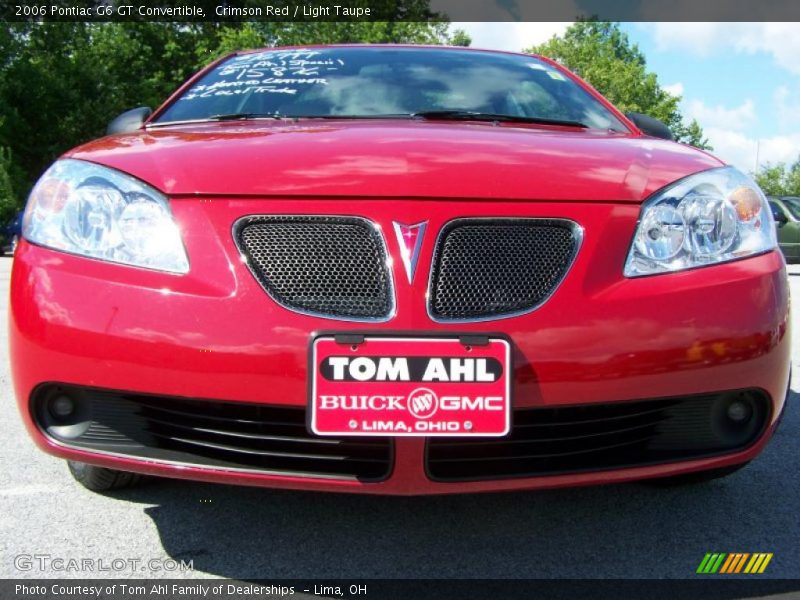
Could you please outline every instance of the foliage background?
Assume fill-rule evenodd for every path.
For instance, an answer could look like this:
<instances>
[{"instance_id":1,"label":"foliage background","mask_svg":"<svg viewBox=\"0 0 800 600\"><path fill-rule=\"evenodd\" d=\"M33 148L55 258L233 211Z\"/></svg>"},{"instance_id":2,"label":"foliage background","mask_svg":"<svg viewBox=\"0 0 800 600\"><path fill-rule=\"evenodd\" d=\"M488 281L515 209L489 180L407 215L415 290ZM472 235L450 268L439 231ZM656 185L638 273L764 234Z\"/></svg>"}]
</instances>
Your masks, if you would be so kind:
<instances>
[{"instance_id":1,"label":"foliage background","mask_svg":"<svg viewBox=\"0 0 800 600\"><path fill-rule=\"evenodd\" d=\"M5 222L23 203L34 182L54 159L71 147L102 135L108 122L121 111L138 106L156 107L186 78L213 59L234 50L256 47L354 42L470 45L469 36L444 22L423 21L429 16L426 0L398 1L398 21L345 23L329 22L299 23L252 22L244 23L154 23L146 22L100 23L0 23L0 223ZM686 122L679 109L680 98L661 88L656 74L648 71L645 57L616 23L585 21L574 23L564 34L527 50L552 57L579 74L624 111L647 113L667 123L682 142L705 148L709 147L698 122ZM783 193L794 188L800 195L800 166L771 165L760 180L769 193Z\"/></svg>"},{"instance_id":2,"label":"foliage background","mask_svg":"<svg viewBox=\"0 0 800 600\"><path fill-rule=\"evenodd\" d=\"M452 31L448 23L418 22L297 23L168 23L144 22L105 23L49 22L45 23L5 23L0 30L0 221L6 221L27 195L34 182L54 159L71 147L102 135L108 122L123 110L138 106L157 107L187 77L217 57L237 49L270 46L355 42L469 45L470 41L462 32Z\"/></svg>"},{"instance_id":3,"label":"foliage background","mask_svg":"<svg viewBox=\"0 0 800 600\"><path fill-rule=\"evenodd\" d=\"M599 91L623 112L638 112L657 118L669 126L677 140L704 149L712 149L696 120L686 123L678 107L681 97L670 94L659 85L657 75L653 72L648 71L645 57L636 44L632 43L617 23L593 21L579 21L567 29L563 37L554 37L542 44L529 48L524 51L554 58L584 79Z\"/></svg>"},{"instance_id":4,"label":"foliage background","mask_svg":"<svg viewBox=\"0 0 800 600\"><path fill-rule=\"evenodd\" d=\"M775 164L766 164L756 175L756 181L765 193L770 196L795 196L800 197L800 158L789 166L783 163Z\"/></svg>"}]
</instances>

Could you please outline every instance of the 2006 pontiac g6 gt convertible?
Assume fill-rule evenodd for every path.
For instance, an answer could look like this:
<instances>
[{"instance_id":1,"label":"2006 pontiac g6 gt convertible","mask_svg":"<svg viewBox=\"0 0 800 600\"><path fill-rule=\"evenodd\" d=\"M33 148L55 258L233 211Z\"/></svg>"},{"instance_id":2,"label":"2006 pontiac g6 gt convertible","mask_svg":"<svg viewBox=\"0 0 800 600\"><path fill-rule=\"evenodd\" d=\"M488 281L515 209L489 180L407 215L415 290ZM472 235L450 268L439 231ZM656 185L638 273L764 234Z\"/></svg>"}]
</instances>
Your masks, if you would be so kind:
<instances>
[{"instance_id":1,"label":"2006 pontiac g6 gt convertible","mask_svg":"<svg viewBox=\"0 0 800 600\"><path fill-rule=\"evenodd\" d=\"M27 429L43 450L68 460L74 478L92 490L129 486L142 474L259 486L391 494L424 494L541 488L649 479L667 482L710 479L733 472L760 454L782 416L790 374L789 296L784 259L776 247L775 224L763 193L745 174L702 151L674 142L667 126L645 115L621 113L586 83L549 59L528 55L451 48L353 45L275 49L236 53L212 64L189 80L154 113L144 107L123 113L109 125L109 135L67 152L44 173L31 193L12 272L10 340L16 394Z\"/></svg>"}]
</instances>

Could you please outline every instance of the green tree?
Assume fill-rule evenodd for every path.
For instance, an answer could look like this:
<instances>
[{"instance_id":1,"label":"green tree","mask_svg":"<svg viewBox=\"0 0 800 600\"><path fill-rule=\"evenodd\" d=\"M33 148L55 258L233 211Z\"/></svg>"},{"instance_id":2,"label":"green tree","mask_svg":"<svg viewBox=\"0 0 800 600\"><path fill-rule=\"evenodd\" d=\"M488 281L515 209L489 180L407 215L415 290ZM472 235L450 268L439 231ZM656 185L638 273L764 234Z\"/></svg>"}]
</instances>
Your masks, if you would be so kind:
<instances>
[{"instance_id":1,"label":"green tree","mask_svg":"<svg viewBox=\"0 0 800 600\"><path fill-rule=\"evenodd\" d=\"M617 23L594 21L579 21L570 26L563 36L554 36L546 42L525 51L553 58L582 77L619 108L623 112L639 112L661 120L669 126L679 141L701 148L711 149L701 127L695 120L686 123L678 107L681 98L671 94L661 87L655 73L648 71L645 57L637 45L632 43Z\"/></svg>"},{"instance_id":2,"label":"green tree","mask_svg":"<svg viewBox=\"0 0 800 600\"><path fill-rule=\"evenodd\" d=\"M181 27L171 23L99 24L65 22L38 24L17 29L11 36L26 42L17 46L16 55L3 70L0 82L0 145L13 149L13 175L17 190L25 193L49 163L69 147L102 135L107 122L122 110L143 104L151 106L161 102L195 67L196 59L193 41L198 33L195 27Z\"/></svg>"},{"instance_id":3,"label":"green tree","mask_svg":"<svg viewBox=\"0 0 800 600\"><path fill-rule=\"evenodd\" d=\"M447 22L421 22L427 14L424 0L406 0L396 3L398 20L390 22L238 23L172 23L138 22L102 23L64 22L0 24L0 146L11 149L11 159L6 168L20 203L44 169L64 151L78 144L103 135L107 123L123 110L138 106L158 106L186 78L213 59L237 49L290 45L355 42L388 43L469 44L469 38L462 31L452 31ZM414 16L420 21L401 21Z\"/></svg>"},{"instance_id":4,"label":"green tree","mask_svg":"<svg viewBox=\"0 0 800 600\"><path fill-rule=\"evenodd\" d=\"M9 171L11 164L11 152L6 148L0 147L0 223L4 223L9 220L17 209L17 203L13 188Z\"/></svg>"},{"instance_id":5,"label":"green tree","mask_svg":"<svg viewBox=\"0 0 800 600\"><path fill-rule=\"evenodd\" d=\"M790 165L785 163L769 164L765 165L755 176L756 181L766 195L773 196L800 196L800 157L797 161Z\"/></svg>"}]
</instances>

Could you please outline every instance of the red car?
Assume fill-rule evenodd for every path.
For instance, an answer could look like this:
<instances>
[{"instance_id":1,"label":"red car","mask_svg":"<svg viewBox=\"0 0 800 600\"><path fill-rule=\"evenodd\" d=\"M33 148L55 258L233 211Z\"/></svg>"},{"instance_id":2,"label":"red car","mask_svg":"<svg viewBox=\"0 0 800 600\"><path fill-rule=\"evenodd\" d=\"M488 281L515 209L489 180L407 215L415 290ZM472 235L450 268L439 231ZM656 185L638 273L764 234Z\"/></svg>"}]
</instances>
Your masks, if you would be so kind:
<instances>
[{"instance_id":1,"label":"red car","mask_svg":"<svg viewBox=\"0 0 800 600\"><path fill-rule=\"evenodd\" d=\"M76 480L96 491L131 484L140 474L271 487L406 495L542 488L648 479L707 479L737 470L763 451L783 411L790 376L789 293L785 268L765 196L747 176L705 152L671 141L666 126L640 115L623 115L587 84L549 59L529 55L450 48L352 45L259 50L228 55L196 75L154 112L136 108L111 123L110 135L71 150L49 168L30 195L11 283L10 340L15 394L30 434L43 450L66 459Z\"/></svg>"}]
</instances>

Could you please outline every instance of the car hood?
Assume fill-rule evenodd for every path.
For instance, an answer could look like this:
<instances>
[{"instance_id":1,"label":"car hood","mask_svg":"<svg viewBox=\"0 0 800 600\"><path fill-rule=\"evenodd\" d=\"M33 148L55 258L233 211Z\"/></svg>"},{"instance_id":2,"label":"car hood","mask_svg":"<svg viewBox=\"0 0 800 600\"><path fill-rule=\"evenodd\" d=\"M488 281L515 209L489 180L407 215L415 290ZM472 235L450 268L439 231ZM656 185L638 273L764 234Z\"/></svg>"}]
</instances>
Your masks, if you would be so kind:
<instances>
[{"instance_id":1,"label":"car hood","mask_svg":"<svg viewBox=\"0 0 800 600\"><path fill-rule=\"evenodd\" d=\"M133 175L169 195L351 197L576 200L639 202L666 184L687 175L724 164L708 154L677 143L645 137L601 131L485 123L394 121L303 120L295 122L277 121L220 122L152 128L141 132L102 138L73 150L67 156L109 166Z\"/></svg>"}]
</instances>

